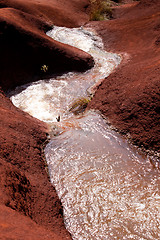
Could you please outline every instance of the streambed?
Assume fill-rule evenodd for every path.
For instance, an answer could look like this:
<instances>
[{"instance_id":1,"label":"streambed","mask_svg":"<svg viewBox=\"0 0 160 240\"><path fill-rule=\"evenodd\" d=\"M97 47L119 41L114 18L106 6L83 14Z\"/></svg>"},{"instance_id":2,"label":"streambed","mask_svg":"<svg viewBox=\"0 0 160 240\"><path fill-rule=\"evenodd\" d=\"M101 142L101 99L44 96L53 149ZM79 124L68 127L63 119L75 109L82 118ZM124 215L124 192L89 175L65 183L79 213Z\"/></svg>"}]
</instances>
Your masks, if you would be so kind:
<instances>
[{"instance_id":1,"label":"streambed","mask_svg":"<svg viewBox=\"0 0 160 240\"><path fill-rule=\"evenodd\" d=\"M23 86L11 93L11 100L16 106L29 113L33 116L48 123L51 129L51 142L46 146L45 153L49 170L50 178L55 187L63 205L64 211L64 216L66 227L72 235L73 239L81 240L130 239L160 239L160 177L157 169L153 169L148 159L145 159L141 156L117 133L110 128L100 114L94 111L90 111L76 116L70 111L72 104L80 98L90 98L92 91L92 86L107 76L117 67L121 60L119 55L104 51L102 40L90 29L81 28L73 29L69 29L55 26L52 31L46 33L54 39L79 48L91 54L95 60L95 67L84 73L69 73L59 77L40 81ZM56 121L60 115L60 122Z\"/></svg>"}]
</instances>

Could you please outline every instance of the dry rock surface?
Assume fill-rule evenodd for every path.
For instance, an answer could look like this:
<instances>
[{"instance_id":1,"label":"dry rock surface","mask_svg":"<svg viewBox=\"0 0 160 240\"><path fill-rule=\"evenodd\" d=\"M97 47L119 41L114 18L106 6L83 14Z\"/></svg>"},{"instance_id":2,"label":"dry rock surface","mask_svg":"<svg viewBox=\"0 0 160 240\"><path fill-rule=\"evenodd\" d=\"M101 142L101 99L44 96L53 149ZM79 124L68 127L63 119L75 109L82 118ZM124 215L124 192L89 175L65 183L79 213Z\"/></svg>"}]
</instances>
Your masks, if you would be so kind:
<instances>
[{"instance_id":1,"label":"dry rock surface","mask_svg":"<svg viewBox=\"0 0 160 240\"><path fill-rule=\"evenodd\" d=\"M45 32L52 28L53 24L70 27L80 26L80 25L85 23L88 19L87 11L88 1L75 1L75 0L64 2L66 1L51 0L47 1L43 0L26 0L2 0L0 3L0 43L1 47L0 62L1 84L4 90L20 85L25 82L49 76L56 72L56 73L69 70L83 70L93 66L93 60L91 56L84 52L75 48L58 42L46 36ZM49 68L46 74L41 70L43 65L45 65Z\"/></svg>"},{"instance_id":2,"label":"dry rock surface","mask_svg":"<svg viewBox=\"0 0 160 240\"><path fill-rule=\"evenodd\" d=\"M89 107L99 109L117 129L125 134L129 133L133 142L137 145L150 150L159 151L160 147L160 1L141 0L140 2L134 2L116 7L113 9L115 19L108 22L93 22L89 23L102 37L107 50L121 54L123 58L123 60L118 69L114 72L99 86L94 98L91 102Z\"/></svg>"},{"instance_id":3,"label":"dry rock surface","mask_svg":"<svg viewBox=\"0 0 160 240\"><path fill-rule=\"evenodd\" d=\"M89 18L87 13L88 1L84 0L80 1L72 0L68 1L60 0L0 0L0 85L1 89L0 94L0 239L13 239L17 240L24 239L71 239L70 234L66 231L63 221L63 210L54 188L50 183L46 169L42 150L47 139L47 126L43 123L16 108L5 95L3 91L6 91L24 83L48 76L63 71L75 69L81 71L93 66L93 60L91 56L80 50L57 42L46 36L45 32L50 29L54 24L62 26L72 27L79 26L86 23ZM47 73L40 70L44 64L48 67Z\"/></svg>"}]
</instances>

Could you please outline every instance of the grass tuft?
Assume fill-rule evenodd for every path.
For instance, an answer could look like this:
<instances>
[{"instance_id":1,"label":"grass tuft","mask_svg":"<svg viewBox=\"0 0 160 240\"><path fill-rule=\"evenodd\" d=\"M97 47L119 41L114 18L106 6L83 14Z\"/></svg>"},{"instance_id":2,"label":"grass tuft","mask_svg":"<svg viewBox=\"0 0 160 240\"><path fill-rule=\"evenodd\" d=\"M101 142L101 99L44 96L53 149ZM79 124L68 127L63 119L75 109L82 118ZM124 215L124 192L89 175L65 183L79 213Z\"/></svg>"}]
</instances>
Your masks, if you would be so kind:
<instances>
[{"instance_id":1,"label":"grass tuft","mask_svg":"<svg viewBox=\"0 0 160 240\"><path fill-rule=\"evenodd\" d=\"M81 113L84 112L87 107L88 104L91 100L91 98L86 98L82 97L82 98L77 99L72 105L69 110L69 111L75 113L73 114L77 115Z\"/></svg>"},{"instance_id":2,"label":"grass tuft","mask_svg":"<svg viewBox=\"0 0 160 240\"><path fill-rule=\"evenodd\" d=\"M112 18L112 2L109 0L90 0L91 7L90 10L90 20L93 21L97 21L108 20Z\"/></svg>"}]
</instances>

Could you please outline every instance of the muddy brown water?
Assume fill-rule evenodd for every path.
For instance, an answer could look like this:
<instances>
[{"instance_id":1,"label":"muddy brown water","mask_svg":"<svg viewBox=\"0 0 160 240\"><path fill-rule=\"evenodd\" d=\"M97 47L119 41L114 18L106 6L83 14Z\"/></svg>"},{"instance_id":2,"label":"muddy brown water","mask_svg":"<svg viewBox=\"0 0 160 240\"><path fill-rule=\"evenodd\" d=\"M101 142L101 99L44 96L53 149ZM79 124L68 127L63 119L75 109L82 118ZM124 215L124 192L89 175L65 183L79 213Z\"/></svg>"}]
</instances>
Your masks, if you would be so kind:
<instances>
[{"instance_id":1,"label":"muddy brown water","mask_svg":"<svg viewBox=\"0 0 160 240\"><path fill-rule=\"evenodd\" d=\"M42 80L21 87L22 92L18 89L11 93L11 99L16 106L29 113L33 116L49 124L51 131L51 138L50 143L46 146L45 151L46 158L48 165L51 182L53 183L62 202L64 211L64 219L66 227L71 234L73 239L82 240L91 240L134 239L140 240L147 239L160 239L160 178L159 171L151 165L147 157L145 159L117 133L108 125L98 112L90 111L76 116L69 110L74 102L82 98L90 98L92 93L92 86L107 76L117 67L121 60L120 55L109 53L103 50L103 44L101 39L90 29L80 28L74 29L70 29L59 27L55 27L47 34L57 40L77 47L92 54L95 59L95 68L82 74L78 73L69 73L59 77L46 80ZM59 115L60 121L56 122Z\"/></svg>"}]
</instances>

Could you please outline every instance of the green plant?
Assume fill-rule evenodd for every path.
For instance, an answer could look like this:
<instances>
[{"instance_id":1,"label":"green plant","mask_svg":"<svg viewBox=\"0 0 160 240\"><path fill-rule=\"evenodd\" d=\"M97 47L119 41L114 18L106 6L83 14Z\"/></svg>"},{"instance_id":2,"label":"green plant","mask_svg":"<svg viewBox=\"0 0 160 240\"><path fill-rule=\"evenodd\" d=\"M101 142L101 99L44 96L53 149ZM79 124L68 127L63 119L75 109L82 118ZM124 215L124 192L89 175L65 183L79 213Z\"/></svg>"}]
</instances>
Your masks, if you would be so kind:
<instances>
[{"instance_id":1,"label":"green plant","mask_svg":"<svg viewBox=\"0 0 160 240\"><path fill-rule=\"evenodd\" d=\"M90 20L94 21L98 21L110 19L112 16L112 10L111 5L112 7L112 2L109 0L90 0L91 7L90 8Z\"/></svg>"},{"instance_id":2,"label":"green plant","mask_svg":"<svg viewBox=\"0 0 160 240\"><path fill-rule=\"evenodd\" d=\"M86 98L82 97L82 98L77 99L72 105L69 110L69 111L75 113L73 114L78 115L80 113L84 112L88 104L91 100L91 98Z\"/></svg>"},{"instance_id":3,"label":"green plant","mask_svg":"<svg viewBox=\"0 0 160 240\"><path fill-rule=\"evenodd\" d=\"M48 71L48 66L47 65L42 65L41 70L41 71L46 72Z\"/></svg>"}]
</instances>

